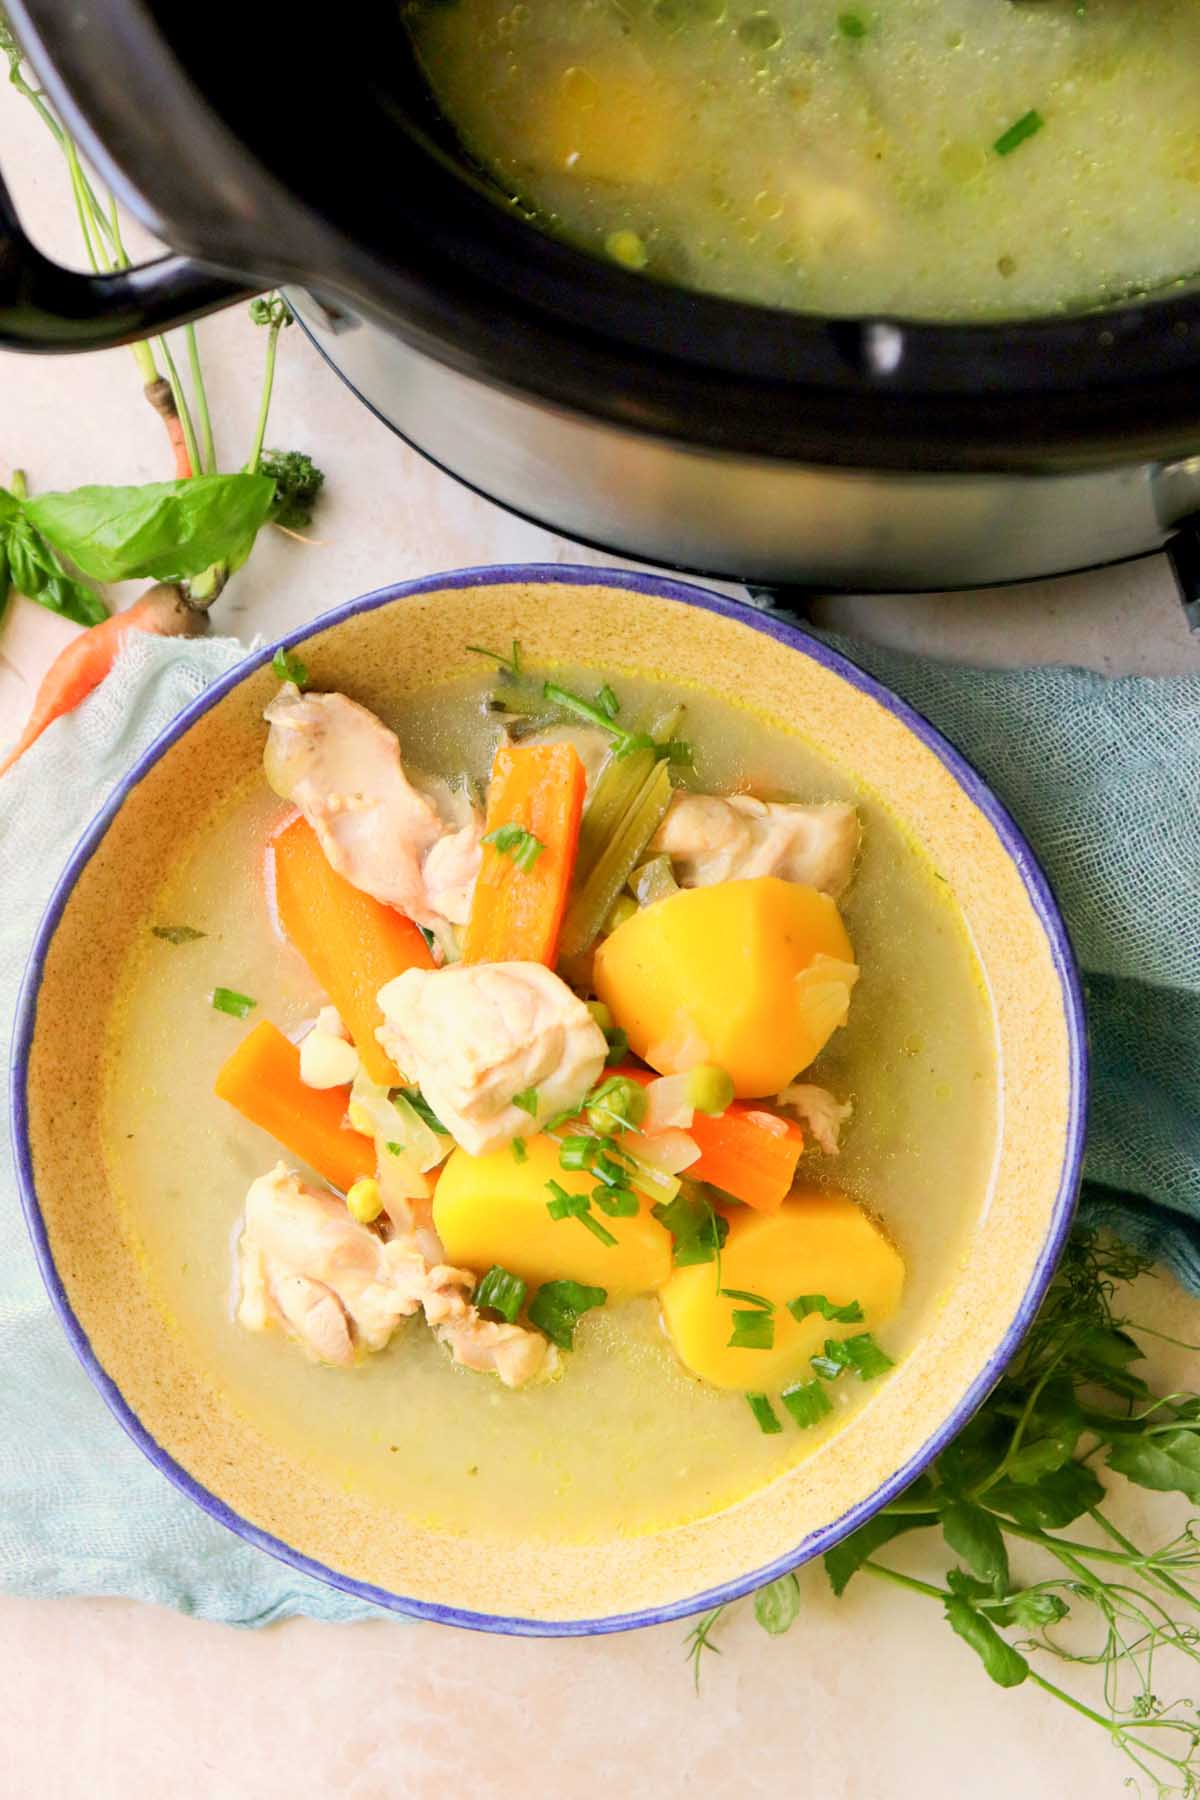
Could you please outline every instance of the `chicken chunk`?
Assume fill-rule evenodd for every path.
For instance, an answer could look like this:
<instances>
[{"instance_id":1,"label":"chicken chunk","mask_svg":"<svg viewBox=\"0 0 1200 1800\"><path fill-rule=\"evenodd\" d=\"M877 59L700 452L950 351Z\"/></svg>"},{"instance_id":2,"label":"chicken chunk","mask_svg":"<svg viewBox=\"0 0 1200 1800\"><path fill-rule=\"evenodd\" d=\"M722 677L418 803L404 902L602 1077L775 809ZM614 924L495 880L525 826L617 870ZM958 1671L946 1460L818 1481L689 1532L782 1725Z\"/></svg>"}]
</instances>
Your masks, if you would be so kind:
<instances>
[{"instance_id":1,"label":"chicken chunk","mask_svg":"<svg viewBox=\"0 0 1200 1800\"><path fill-rule=\"evenodd\" d=\"M560 977L537 963L458 964L431 971L411 968L384 986L378 997L385 1021L377 1033L383 1046L421 1091L456 1141L471 1154L481 1155L538 1130L540 1122L578 1103L599 1078L607 1053L607 1042L588 1010ZM513 1104L514 1096L536 1090L536 1116Z\"/></svg>"},{"instance_id":2,"label":"chicken chunk","mask_svg":"<svg viewBox=\"0 0 1200 1800\"><path fill-rule=\"evenodd\" d=\"M835 1155L839 1152L841 1130L854 1111L852 1101L839 1102L829 1090L815 1084L791 1084L777 1096L777 1105L790 1111L807 1129L824 1154Z\"/></svg>"},{"instance_id":3,"label":"chicken chunk","mask_svg":"<svg viewBox=\"0 0 1200 1800\"><path fill-rule=\"evenodd\" d=\"M308 1186L282 1163L253 1183L248 1192L238 1253L241 1289L238 1319L248 1329L263 1330L277 1323L317 1359L342 1366L354 1362L357 1345L373 1351L384 1347L401 1318L415 1313L420 1302L397 1286L388 1247L379 1237L352 1219L341 1200Z\"/></svg>"},{"instance_id":4,"label":"chicken chunk","mask_svg":"<svg viewBox=\"0 0 1200 1800\"><path fill-rule=\"evenodd\" d=\"M816 805L765 802L747 794L726 798L677 792L651 846L651 852L664 852L671 858L676 879L682 887L703 887L727 881L773 876L816 888L836 899L849 884L862 833L855 808L845 802Z\"/></svg>"},{"instance_id":5,"label":"chicken chunk","mask_svg":"<svg viewBox=\"0 0 1200 1800\"><path fill-rule=\"evenodd\" d=\"M281 796L294 802L313 828L332 867L355 886L432 930L466 920L479 863L481 822L472 808L469 821L450 830L437 805L406 776L396 736L370 711L340 693L303 693L287 682L264 712L271 728L263 764L270 784Z\"/></svg>"},{"instance_id":6,"label":"chicken chunk","mask_svg":"<svg viewBox=\"0 0 1200 1800\"><path fill-rule=\"evenodd\" d=\"M240 1283L239 1323L258 1332L278 1325L316 1360L343 1368L355 1362L359 1350L382 1350L401 1319L421 1311L457 1361L474 1370L496 1373L505 1386L516 1387L557 1368L557 1353L541 1334L523 1327L486 1321L469 1299L475 1279L471 1272L444 1264L436 1235L428 1228L386 1241L351 1218L340 1200L306 1185L281 1163L249 1188L238 1254Z\"/></svg>"}]
</instances>

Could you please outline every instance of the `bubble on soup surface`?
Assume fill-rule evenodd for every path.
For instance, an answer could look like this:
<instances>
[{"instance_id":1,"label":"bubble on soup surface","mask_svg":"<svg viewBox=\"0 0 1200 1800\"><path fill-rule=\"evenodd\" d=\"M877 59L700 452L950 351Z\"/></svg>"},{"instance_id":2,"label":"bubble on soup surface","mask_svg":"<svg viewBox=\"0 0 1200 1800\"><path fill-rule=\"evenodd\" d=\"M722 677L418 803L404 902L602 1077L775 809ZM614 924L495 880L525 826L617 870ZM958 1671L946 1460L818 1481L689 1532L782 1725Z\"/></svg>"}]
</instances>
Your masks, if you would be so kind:
<instances>
[{"instance_id":1,"label":"bubble on soup surface","mask_svg":"<svg viewBox=\"0 0 1200 1800\"><path fill-rule=\"evenodd\" d=\"M768 50L777 47L782 38L782 31L776 17L768 11L756 11L745 18L737 27L738 36L749 49Z\"/></svg>"}]
</instances>

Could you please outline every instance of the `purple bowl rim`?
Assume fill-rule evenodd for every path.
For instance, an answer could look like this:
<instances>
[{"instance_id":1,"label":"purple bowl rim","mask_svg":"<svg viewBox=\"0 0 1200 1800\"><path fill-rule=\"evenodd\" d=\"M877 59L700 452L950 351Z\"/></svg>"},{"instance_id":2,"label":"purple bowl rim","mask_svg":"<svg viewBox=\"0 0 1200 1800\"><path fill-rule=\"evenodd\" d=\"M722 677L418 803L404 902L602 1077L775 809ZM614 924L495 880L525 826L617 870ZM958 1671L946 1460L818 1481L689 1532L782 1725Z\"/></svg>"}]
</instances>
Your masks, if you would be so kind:
<instances>
[{"instance_id":1,"label":"purple bowl rim","mask_svg":"<svg viewBox=\"0 0 1200 1800\"><path fill-rule=\"evenodd\" d=\"M380 587L340 605L247 655L181 710L137 759L83 832L55 885L37 930L18 996L10 1061L10 1119L21 1204L42 1278L72 1348L117 1421L156 1468L204 1511L243 1539L297 1571L382 1609L422 1620L511 1635L557 1638L596 1635L674 1621L736 1599L824 1553L902 1492L950 1442L997 1381L1039 1306L1070 1230L1080 1184L1087 1113L1087 1036L1080 979L1069 936L1048 882L1022 831L974 767L921 714L849 659L783 618L685 581L636 570L568 564L515 564L454 570ZM101 1364L66 1294L54 1261L34 1186L25 1082L45 957L75 885L129 794L196 721L275 655L355 616L419 595L474 586L552 585L624 588L709 611L764 634L833 673L892 713L935 755L995 830L1024 887L1050 947L1067 1027L1070 1093L1064 1160L1046 1239L1021 1302L993 1355L939 1427L904 1464L868 1496L771 1563L704 1591L664 1605L591 1619L543 1620L484 1613L400 1596L342 1573L295 1550L237 1513L183 1468L145 1428Z\"/></svg>"}]
</instances>

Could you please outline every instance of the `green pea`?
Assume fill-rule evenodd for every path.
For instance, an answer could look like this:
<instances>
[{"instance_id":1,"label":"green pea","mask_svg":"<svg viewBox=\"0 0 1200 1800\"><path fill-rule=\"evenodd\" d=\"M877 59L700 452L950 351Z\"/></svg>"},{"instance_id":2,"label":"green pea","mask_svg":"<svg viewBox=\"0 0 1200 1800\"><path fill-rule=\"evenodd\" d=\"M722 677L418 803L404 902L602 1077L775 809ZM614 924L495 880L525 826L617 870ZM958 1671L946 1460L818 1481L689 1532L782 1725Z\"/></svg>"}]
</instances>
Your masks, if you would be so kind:
<instances>
[{"instance_id":1,"label":"green pea","mask_svg":"<svg viewBox=\"0 0 1200 1800\"><path fill-rule=\"evenodd\" d=\"M687 1089L687 1103L696 1111L711 1115L722 1114L734 1098L734 1086L731 1078L725 1070L715 1065L697 1065L689 1071Z\"/></svg>"}]
</instances>

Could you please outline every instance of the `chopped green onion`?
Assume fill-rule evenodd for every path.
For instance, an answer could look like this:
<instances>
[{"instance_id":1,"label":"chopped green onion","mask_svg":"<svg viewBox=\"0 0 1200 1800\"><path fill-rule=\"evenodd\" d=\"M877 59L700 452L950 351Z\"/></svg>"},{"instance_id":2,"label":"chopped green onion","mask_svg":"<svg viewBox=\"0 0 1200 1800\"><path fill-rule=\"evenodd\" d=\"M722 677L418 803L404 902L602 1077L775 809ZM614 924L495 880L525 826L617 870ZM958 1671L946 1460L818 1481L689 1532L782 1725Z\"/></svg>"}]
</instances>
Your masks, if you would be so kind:
<instances>
[{"instance_id":1,"label":"chopped green onion","mask_svg":"<svg viewBox=\"0 0 1200 1800\"><path fill-rule=\"evenodd\" d=\"M309 669L302 659L281 647L275 652L272 662L272 669L280 681L293 683L299 689L305 688L309 680Z\"/></svg>"},{"instance_id":2,"label":"chopped green onion","mask_svg":"<svg viewBox=\"0 0 1200 1800\"><path fill-rule=\"evenodd\" d=\"M607 1299L607 1291L601 1287L589 1286L569 1279L542 1284L528 1308L528 1319L559 1347L567 1351L574 1347L574 1332L580 1318L584 1312L604 1305Z\"/></svg>"},{"instance_id":3,"label":"chopped green onion","mask_svg":"<svg viewBox=\"0 0 1200 1800\"><path fill-rule=\"evenodd\" d=\"M681 1190L670 1203L655 1205L651 1214L674 1236L673 1259L676 1266L685 1267L715 1261L728 1234L728 1222L701 1196L694 1197Z\"/></svg>"},{"instance_id":4,"label":"chopped green onion","mask_svg":"<svg viewBox=\"0 0 1200 1800\"><path fill-rule=\"evenodd\" d=\"M397 1092L401 1093L413 1110L430 1129L440 1135L447 1136L452 1135L433 1111L418 1088L405 1088L394 1090L389 1097L394 1100Z\"/></svg>"},{"instance_id":5,"label":"chopped green onion","mask_svg":"<svg viewBox=\"0 0 1200 1800\"><path fill-rule=\"evenodd\" d=\"M539 1102L539 1094L536 1088L532 1087L514 1094L510 1103L536 1120Z\"/></svg>"},{"instance_id":6,"label":"chopped green onion","mask_svg":"<svg viewBox=\"0 0 1200 1800\"><path fill-rule=\"evenodd\" d=\"M523 1139L515 1136L509 1144L514 1161L518 1164L522 1164L526 1162L528 1154L527 1148Z\"/></svg>"},{"instance_id":7,"label":"chopped green onion","mask_svg":"<svg viewBox=\"0 0 1200 1800\"><path fill-rule=\"evenodd\" d=\"M646 907L679 891L678 884L675 878L670 857L664 853L651 858L633 871L628 879L628 886L640 907Z\"/></svg>"},{"instance_id":8,"label":"chopped green onion","mask_svg":"<svg viewBox=\"0 0 1200 1800\"><path fill-rule=\"evenodd\" d=\"M769 1399L765 1393L748 1392L745 1398L763 1434L777 1434L782 1432L783 1427L772 1407Z\"/></svg>"},{"instance_id":9,"label":"chopped green onion","mask_svg":"<svg viewBox=\"0 0 1200 1800\"><path fill-rule=\"evenodd\" d=\"M609 1047L606 1059L606 1066L617 1066L628 1056L629 1044L627 1033L620 1027L604 1034Z\"/></svg>"},{"instance_id":10,"label":"chopped green onion","mask_svg":"<svg viewBox=\"0 0 1200 1800\"><path fill-rule=\"evenodd\" d=\"M589 1196L567 1193L557 1181L551 1180L546 1185L551 1190L552 1198L547 1203L547 1210L552 1220L559 1221L568 1218L575 1218L607 1247L615 1246L618 1240L598 1220L591 1216Z\"/></svg>"},{"instance_id":11,"label":"chopped green onion","mask_svg":"<svg viewBox=\"0 0 1200 1800\"><path fill-rule=\"evenodd\" d=\"M152 935L174 945L178 945L203 939L207 933L185 924L173 926L155 926L151 928Z\"/></svg>"},{"instance_id":12,"label":"chopped green onion","mask_svg":"<svg viewBox=\"0 0 1200 1800\"><path fill-rule=\"evenodd\" d=\"M401 1143L393 1141L386 1141L386 1148L388 1153L394 1156L400 1156L404 1154L404 1147Z\"/></svg>"},{"instance_id":13,"label":"chopped green onion","mask_svg":"<svg viewBox=\"0 0 1200 1800\"><path fill-rule=\"evenodd\" d=\"M993 144L993 151L1000 156L1007 156L1042 129L1046 121L1036 109L1031 109L1014 122Z\"/></svg>"},{"instance_id":14,"label":"chopped green onion","mask_svg":"<svg viewBox=\"0 0 1200 1800\"><path fill-rule=\"evenodd\" d=\"M893 1360L884 1353L870 1333L860 1333L842 1341L851 1366L862 1381L875 1378L894 1366Z\"/></svg>"},{"instance_id":15,"label":"chopped green onion","mask_svg":"<svg viewBox=\"0 0 1200 1800\"><path fill-rule=\"evenodd\" d=\"M597 705L610 721L615 719L620 711L620 702L611 686L606 681L597 693L596 700Z\"/></svg>"},{"instance_id":16,"label":"chopped green onion","mask_svg":"<svg viewBox=\"0 0 1200 1800\"><path fill-rule=\"evenodd\" d=\"M211 1004L214 1009L240 1019L245 1019L258 1003L253 998L225 987L219 986L213 989L211 995Z\"/></svg>"},{"instance_id":17,"label":"chopped green onion","mask_svg":"<svg viewBox=\"0 0 1200 1800\"><path fill-rule=\"evenodd\" d=\"M487 1308L496 1311L510 1324L514 1323L523 1305L526 1293L526 1283L499 1265L493 1265L483 1277L474 1293L474 1304L481 1309Z\"/></svg>"},{"instance_id":18,"label":"chopped green onion","mask_svg":"<svg viewBox=\"0 0 1200 1800\"><path fill-rule=\"evenodd\" d=\"M838 1340L826 1339L823 1353L811 1355L810 1363L814 1371L825 1380L835 1380L850 1366L851 1360L842 1343Z\"/></svg>"},{"instance_id":19,"label":"chopped green onion","mask_svg":"<svg viewBox=\"0 0 1200 1800\"><path fill-rule=\"evenodd\" d=\"M587 1101L586 1116L589 1124L601 1137L610 1137L623 1130L638 1128L644 1120L648 1105L645 1091L640 1084L625 1077L609 1077L594 1089Z\"/></svg>"},{"instance_id":20,"label":"chopped green onion","mask_svg":"<svg viewBox=\"0 0 1200 1800\"><path fill-rule=\"evenodd\" d=\"M561 1140L559 1159L560 1166L567 1171L576 1172L589 1170L600 1148L599 1141L595 1138L579 1135L572 1135Z\"/></svg>"},{"instance_id":21,"label":"chopped green onion","mask_svg":"<svg viewBox=\"0 0 1200 1800\"><path fill-rule=\"evenodd\" d=\"M753 1310L733 1310L732 1316L733 1331L727 1346L769 1351L774 1347L774 1321L770 1313L757 1309Z\"/></svg>"},{"instance_id":22,"label":"chopped green onion","mask_svg":"<svg viewBox=\"0 0 1200 1800\"><path fill-rule=\"evenodd\" d=\"M775 1303L766 1297L751 1291L742 1290L731 1288L722 1288L719 1293L724 1297L743 1301L768 1313L773 1313L775 1309Z\"/></svg>"},{"instance_id":23,"label":"chopped green onion","mask_svg":"<svg viewBox=\"0 0 1200 1800\"><path fill-rule=\"evenodd\" d=\"M528 873L547 846L525 828L514 823L506 823L485 834L481 842L492 846L500 853L509 855L517 868Z\"/></svg>"},{"instance_id":24,"label":"chopped green onion","mask_svg":"<svg viewBox=\"0 0 1200 1800\"><path fill-rule=\"evenodd\" d=\"M805 1294L787 1303L788 1310L798 1322L816 1312L827 1320L844 1323L860 1322L864 1316L860 1303L855 1299L842 1306L834 1306L824 1294Z\"/></svg>"},{"instance_id":25,"label":"chopped green onion","mask_svg":"<svg viewBox=\"0 0 1200 1800\"><path fill-rule=\"evenodd\" d=\"M701 1064L693 1067L688 1074L686 1101L694 1110L712 1116L724 1114L734 1097L734 1085L732 1079L724 1069L712 1064Z\"/></svg>"},{"instance_id":26,"label":"chopped green onion","mask_svg":"<svg viewBox=\"0 0 1200 1800\"><path fill-rule=\"evenodd\" d=\"M614 1023L612 1013L606 1004L598 1000L586 1001L587 1009L594 1021L601 1031L607 1035L613 1029Z\"/></svg>"},{"instance_id":27,"label":"chopped green onion","mask_svg":"<svg viewBox=\"0 0 1200 1800\"><path fill-rule=\"evenodd\" d=\"M592 1171L607 1188L619 1188L629 1185L625 1153L617 1151L622 1161L603 1153L596 1155L591 1165Z\"/></svg>"},{"instance_id":28,"label":"chopped green onion","mask_svg":"<svg viewBox=\"0 0 1200 1800\"><path fill-rule=\"evenodd\" d=\"M782 1391L780 1399L800 1429L810 1428L833 1411L832 1405L819 1380L794 1383Z\"/></svg>"},{"instance_id":29,"label":"chopped green onion","mask_svg":"<svg viewBox=\"0 0 1200 1800\"><path fill-rule=\"evenodd\" d=\"M465 646L469 653L477 654L497 663L502 670L515 677L521 672L519 639L513 638L510 657L481 646L471 645Z\"/></svg>"},{"instance_id":30,"label":"chopped green onion","mask_svg":"<svg viewBox=\"0 0 1200 1800\"><path fill-rule=\"evenodd\" d=\"M620 1218L636 1216L641 1208L637 1195L629 1188L599 1186L592 1191L592 1200L599 1209L610 1217Z\"/></svg>"},{"instance_id":31,"label":"chopped green onion","mask_svg":"<svg viewBox=\"0 0 1200 1800\"><path fill-rule=\"evenodd\" d=\"M838 18L838 25L842 35L851 40L860 40L867 35L867 27L865 21L855 12L842 12Z\"/></svg>"}]
</instances>

